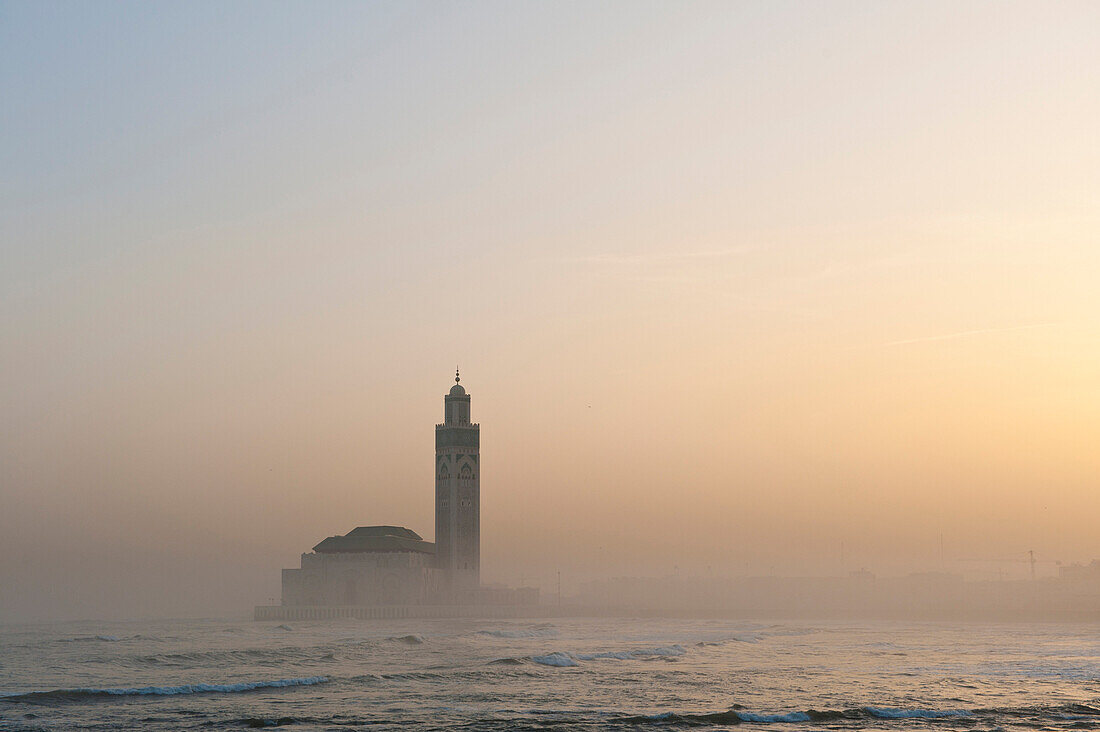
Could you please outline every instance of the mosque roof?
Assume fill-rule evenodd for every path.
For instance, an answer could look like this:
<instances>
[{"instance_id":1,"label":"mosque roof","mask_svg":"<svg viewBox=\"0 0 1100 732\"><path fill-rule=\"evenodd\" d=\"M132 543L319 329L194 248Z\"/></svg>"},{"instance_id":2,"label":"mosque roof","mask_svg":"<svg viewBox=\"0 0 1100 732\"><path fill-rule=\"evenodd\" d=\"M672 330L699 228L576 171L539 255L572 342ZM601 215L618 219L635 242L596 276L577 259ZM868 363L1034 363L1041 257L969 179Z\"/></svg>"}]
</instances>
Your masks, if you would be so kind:
<instances>
[{"instance_id":1,"label":"mosque roof","mask_svg":"<svg viewBox=\"0 0 1100 732\"><path fill-rule=\"evenodd\" d=\"M404 552L417 552L431 554L435 554L435 544L425 541L415 532L404 527L388 526L365 526L354 529L344 536L330 536L312 548L315 552L324 553Z\"/></svg>"}]
</instances>

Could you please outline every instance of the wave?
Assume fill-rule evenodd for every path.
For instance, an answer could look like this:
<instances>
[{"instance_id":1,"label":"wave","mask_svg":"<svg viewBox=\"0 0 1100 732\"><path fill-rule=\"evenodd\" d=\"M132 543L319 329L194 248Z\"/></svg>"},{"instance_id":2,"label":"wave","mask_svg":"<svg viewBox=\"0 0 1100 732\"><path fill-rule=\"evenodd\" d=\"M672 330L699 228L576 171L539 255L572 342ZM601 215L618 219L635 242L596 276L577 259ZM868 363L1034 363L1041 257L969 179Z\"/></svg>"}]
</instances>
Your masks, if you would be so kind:
<instances>
[{"instance_id":1,"label":"wave","mask_svg":"<svg viewBox=\"0 0 1100 732\"><path fill-rule=\"evenodd\" d=\"M291 662L311 662L321 660L332 660L334 656L332 646L297 647L291 646L275 649L254 648L165 653L120 657L115 659L115 663L134 666L201 666L231 664L254 664L279 665Z\"/></svg>"},{"instance_id":2,"label":"wave","mask_svg":"<svg viewBox=\"0 0 1100 732\"><path fill-rule=\"evenodd\" d=\"M664 657L668 658L681 656L686 653L686 649L676 643L675 645L649 649L637 649L624 651L593 653L595 654L576 654L575 659L586 661L601 659L634 660L641 658Z\"/></svg>"},{"instance_id":3,"label":"wave","mask_svg":"<svg viewBox=\"0 0 1100 732\"><path fill-rule=\"evenodd\" d=\"M387 640L399 642L409 645L419 645L424 643L424 639L422 636L414 634L407 635L391 637Z\"/></svg>"},{"instance_id":4,"label":"wave","mask_svg":"<svg viewBox=\"0 0 1100 732\"><path fill-rule=\"evenodd\" d=\"M666 712L653 715L623 716L615 719L619 724L634 725L652 724L696 726L705 725L734 725L739 724L743 721L736 711L731 710L726 712L702 713L686 713Z\"/></svg>"},{"instance_id":5,"label":"wave","mask_svg":"<svg viewBox=\"0 0 1100 732\"><path fill-rule=\"evenodd\" d=\"M757 630L751 630L729 634L711 634L703 637L693 644L696 646L703 647L711 647L724 646L733 643L757 644L773 635L784 635L784 633L774 633Z\"/></svg>"},{"instance_id":6,"label":"wave","mask_svg":"<svg viewBox=\"0 0 1100 732\"><path fill-rule=\"evenodd\" d=\"M130 636L124 638L118 636L106 634L96 634L98 635L80 636L69 638L61 638L54 641L58 643L119 642L125 640L143 639L144 637L140 635Z\"/></svg>"},{"instance_id":7,"label":"wave","mask_svg":"<svg viewBox=\"0 0 1100 732\"><path fill-rule=\"evenodd\" d=\"M795 712L783 714L756 714L744 712L735 712L742 722L748 722L769 723L778 722L808 722L812 719L807 712Z\"/></svg>"},{"instance_id":8,"label":"wave","mask_svg":"<svg viewBox=\"0 0 1100 732\"><path fill-rule=\"evenodd\" d=\"M301 720L291 717L269 718L259 718L253 717L236 720L236 723L248 728L261 728L285 726L297 724Z\"/></svg>"},{"instance_id":9,"label":"wave","mask_svg":"<svg viewBox=\"0 0 1100 732\"><path fill-rule=\"evenodd\" d=\"M546 625L541 625L528 628L490 629L476 631L475 635L497 638L511 639L556 637L558 634L557 630L552 626Z\"/></svg>"},{"instance_id":10,"label":"wave","mask_svg":"<svg viewBox=\"0 0 1100 732\"><path fill-rule=\"evenodd\" d=\"M262 681L244 682L232 684L193 684L162 687L152 686L136 688L83 688L65 689L0 696L0 701L17 702L47 702L51 700L68 700L91 699L100 697L135 696L168 696L210 693L229 693L244 692L268 688L278 688L321 684L329 681L328 677L309 677Z\"/></svg>"},{"instance_id":11,"label":"wave","mask_svg":"<svg viewBox=\"0 0 1100 732\"><path fill-rule=\"evenodd\" d=\"M354 727L369 726L384 724L400 724L398 720L363 719L338 715L330 717L319 718L309 717L291 717L287 716L274 718L260 717L250 717L226 720L223 726L227 727L264 728L279 727L303 724L328 727L337 726L350 726ZM211 721L206 725L213 725Z\"/></svg>"},{"instance_id":12,"label":"wave","mask_svg":"<svg viewBox=\"0 0 1100 732\"><path fill-rule=\"evenodd\" d=\"M655 660L659 659L672 660L688 652L684 647L677 644L663 647L600 652L594 653L569 653L557 651L546 654L529 656L524 659L510 658L498 659L489 663L501 665L516 665L524 660L528 660L538 664L557 667L574 667L579 665L578 661L585 662L599 660Z\"/></svg>"},{"instance_id":13,"label":"wave","mask_svg":"<svg viewBox=\"0 0 1100 732\"><path fill-rule=\"evenodd\" d=\"M940 719L972 716L974 712L967 710L943 710L866 707L844 710L813 710L771 713L755 713L740 710L737 705L728 711L704 713L666 712L658 714L620 717L615 720L620 723L633 725L650 724L694 726L703 725L732 725L746 723L768 724L775 723L820 723L845 719Z\"/></svg>"},{"instance_id":14,"label":"wave","mask_svg":"<svg viewBox=\"0 0 1100 732\"><path fill-rule=\"evenodd\" d=\"M951 717L970 716L972 712L965 710L938 710L916 709L884 708L864 707L865 711L872 716L881 719L900 719L913 718L934 719Z\"/></svg>"},{"instance_id":15,"label":"wave","mask_svg":"<svg viewBox=\"0 0 1100 732\"><path fill-rule=\"evenodd\" d=\"M409 671L407 672L385 673L379 675L379 678L387 680L431 680L444 679L454 675L428 671Z\"/></svg>"},{"instance_id":16,"label":"wave","mask_svg":"<svg viewBox=\"0 0 1100 732\"><path fill-rule=\"evenodd\" d=\"M844 721L915 720L914 726L902 725L907 729L929 729L918 720L937 720L998 715L1051 713L1054 708L967 710L946 710L913 708L861 707L843 710L811 710L787 712L759 713L745 711L743 705L735 704L727 711L693 713L672 711L648 715L626 715L590 710L539 709L522 711L500 710L494 715L476 718L466 725L469 729L532 730L577 729L667 728L730 727L744 725L796 725L799 729L809 724L840 728L836 723ZM326 726L381 724L380 720L362 720L339 716L324 719L302 718L250 718L232 721L248 727L270 727L301 723L322 724ZM1057 709L1083 706L1093 718L1100 713L1100 709L1083 705L1066 705ZM991 724L998 724L994 719L987 719ZM1060 729L1074 729L1074 724ZM880 723L874 729L886 728ZM1095 729L1090 725L1084 729Z\"/></svg>"},{"instance_id":17,"label":"wave","mask_svg":"<svg viewBox=\"0 0 1100 732\"><path fill-rule=\"evenodd\" d=\"M823 632L821 628L800 626L791 626L778 624L769 626L763 629L763 635L767 636L784 637L794 637L818 634Z\"/></svg>"},{"instance_id":18,"label":"wave","mask_svg":"<svg viewBox=\"0 0 1100 732\"><path fill-rule=\"evenodd\" d=\"M694 645L701 646L719 646L731 643L742 643L755 644L773 637L788 637L809 635L822 632L818 629L792 626L775 625L771 626L738 631L728 635L705 637Z\"/></svg>"},{"instance_id":19,"label":"wave","mask_svg":"<svg viewBox=\"0 0 1100 732\"><path fill-rule=\"evenodd\" d=\"M756 633L744 633L732 636L728 640L729 642L750 643L758 643L759 641L768 637L767 633L758 632Z\"/></svg>"},{"instance_id":20,"label":"wave","mask_svg":"<svg viewBox=\"0 0 1100 732\"><path fill-rule=\"evenodd\" d=\"M543 665L559 667L574 667L579 665L574 658L568 654L559 652L554 652L549 654L538 656L531 656L529 660Z\"/></svg>"}]
</instances>

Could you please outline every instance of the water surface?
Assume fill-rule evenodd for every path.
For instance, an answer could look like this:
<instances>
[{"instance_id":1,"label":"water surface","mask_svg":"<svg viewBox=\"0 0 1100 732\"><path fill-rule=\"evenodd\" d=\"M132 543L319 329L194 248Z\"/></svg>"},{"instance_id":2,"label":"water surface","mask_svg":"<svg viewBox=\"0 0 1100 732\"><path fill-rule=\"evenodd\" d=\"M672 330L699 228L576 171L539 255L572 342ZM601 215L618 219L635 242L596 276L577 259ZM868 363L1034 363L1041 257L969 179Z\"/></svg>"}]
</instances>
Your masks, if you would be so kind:
<instances>
[{"instance_id":1,"label":"water surface","mask_svg":"<svg viewBox=\"0 0 1100 732\"><path fill-rule=\"evenodd\" d=\"M728 728L941 730L1100 729L1100 627L1073 625L997 625L929 623L791 623L630 619L556 619L545 621L394 620L267 623L193 621L0 626L0 730L49 729L101 729L204 730L280 726L296 730L464 729L535 730Z\"/></svg>"}]
</instances>

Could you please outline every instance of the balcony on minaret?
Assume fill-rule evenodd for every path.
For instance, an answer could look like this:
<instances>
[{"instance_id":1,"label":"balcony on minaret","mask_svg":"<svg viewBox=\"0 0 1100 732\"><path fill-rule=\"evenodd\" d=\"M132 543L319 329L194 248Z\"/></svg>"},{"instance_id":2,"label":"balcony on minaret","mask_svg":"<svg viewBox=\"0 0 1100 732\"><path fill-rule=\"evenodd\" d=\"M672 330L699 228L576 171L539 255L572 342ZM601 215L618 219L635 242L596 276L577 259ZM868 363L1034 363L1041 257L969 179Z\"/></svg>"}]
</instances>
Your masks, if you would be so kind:
<instances>
[{"instance_id":1,"label":"balcony on minaret","mask_svg":"<svg viewBox=\"0 0 1100 732\"><path fill-rule=\"evenodd\" d=\"M453 447L478 449L480 432L478 423L455 424L445 423L436 425L436 447L437 451Z\"/></svg>"}]
</instances>

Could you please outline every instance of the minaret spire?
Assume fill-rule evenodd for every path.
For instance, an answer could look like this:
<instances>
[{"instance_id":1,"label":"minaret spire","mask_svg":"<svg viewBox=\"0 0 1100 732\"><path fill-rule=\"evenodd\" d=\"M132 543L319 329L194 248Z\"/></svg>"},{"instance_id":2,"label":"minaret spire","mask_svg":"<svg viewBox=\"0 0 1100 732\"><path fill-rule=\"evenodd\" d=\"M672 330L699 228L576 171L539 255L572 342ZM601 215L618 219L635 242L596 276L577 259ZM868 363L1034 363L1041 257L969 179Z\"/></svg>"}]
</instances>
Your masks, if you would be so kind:
<instances>
[{"instance_id":1,"label":"minaret spire","mask_svg":"<svg viewBox=\"0 0 1100 732\"><path fill-rule=\"evenodd\" d=\"M444 422L436 426L436 566L445 571L444 592L451 602L474 602L473 591L480 587L480 539L479 426L471 421L471 397L460 383L460 371L456 365L455 381L444 398Z\"/></svg>"}]
</instances>

